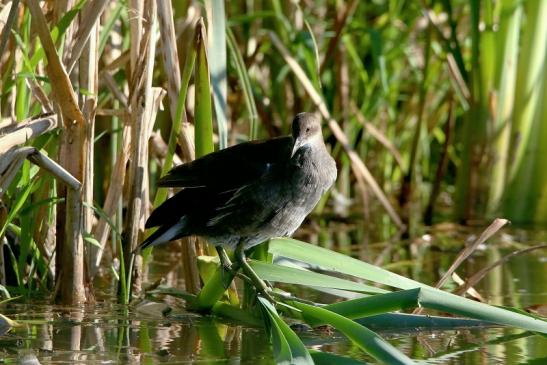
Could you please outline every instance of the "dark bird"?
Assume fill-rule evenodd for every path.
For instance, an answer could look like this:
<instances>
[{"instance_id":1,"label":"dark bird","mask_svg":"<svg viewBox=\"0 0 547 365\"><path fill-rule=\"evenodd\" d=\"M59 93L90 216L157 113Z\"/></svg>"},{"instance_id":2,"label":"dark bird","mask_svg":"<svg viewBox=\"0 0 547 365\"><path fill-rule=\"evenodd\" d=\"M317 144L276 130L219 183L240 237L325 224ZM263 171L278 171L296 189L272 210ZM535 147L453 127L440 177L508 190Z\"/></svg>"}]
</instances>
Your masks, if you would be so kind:
<instances>
[{"instance_id":1,"label":"dark bird","mask_svg":"<svg viewBox=\"0 0 547 365\"><path fill-rule=\"evenodd\" d=\"M292 125L292 135L263 141L253 141L240 144L212 153L188 163L175 167L159 180L159 187L176 187L184 188L153 211L146 223L146 228L160 227L140 245L140 249L168 242L189 235L203 236L210 243L217 247L223 266L229 269L231 264L223 248L234 249L240 265L253 280L256 276L245 260L244 251L272 237L291 236L334 182L337 176L336 163L327 151L323 139L320 122L312 113L300 113L294 119Z\"/></svg>"}]
</instances>

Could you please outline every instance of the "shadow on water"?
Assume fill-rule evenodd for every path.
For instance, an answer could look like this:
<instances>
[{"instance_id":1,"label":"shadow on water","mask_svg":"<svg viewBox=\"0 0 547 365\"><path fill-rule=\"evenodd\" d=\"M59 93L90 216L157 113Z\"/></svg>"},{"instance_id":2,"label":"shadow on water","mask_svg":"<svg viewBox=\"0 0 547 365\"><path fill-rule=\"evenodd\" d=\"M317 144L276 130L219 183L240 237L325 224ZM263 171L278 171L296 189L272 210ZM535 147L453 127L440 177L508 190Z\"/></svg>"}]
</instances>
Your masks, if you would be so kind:
<instances>
[{"instance_id":1,"label":"shadow on water","mask_svg":"<svg viewBox=\"0 0 547 365\"><path fill-rule=\"evenodd\" d=\"M168 297L160 299L174 309L165 316L161 310L142 311L111 304L113 281L108 278L96 286L104 289L102 302L93 306L67 308L36 303L22 304L12 302L2 305L1 312L22 324L0 337L0 363L13 364L86 364L186 364L272 364L272 353L264 329L246 327L211 317L204 317L182 311L183 303ZM387 328L380 318L368 318L366 324L413 359L429 364L547 364L547 338L514 328L474 327L443 330L416 328L417 324L407 324L400 328ZM461 249L461 242L475 234L469 231L459 232L438 228L411 242L388 242L367 245L365 251L347 252L389 268L394 271L427 283L434 283L443 273ZM522 307L547 303L547 260L546 249L515 257L488 274L475 288L492 304ZM545 241L545 232L533 232L514 229L474 254L458 272L462 277L470 275L515 249ZM309 348L343 355L362 362L374 363L373 359L361 351L343 336L327 328L311 329L295 325L295 329ZM149 283L164 277L168 286L182 287L179 260L175 253L157 249L147 274ZM299 293L303 296L327 302L335 299L325 294L317 294L308 289ZM345 235L353 241L359 234L349 229L346 233L332 233L338 237ZM312 234L304 232L302 239L313 241ZM344 251L352 246L334 248ZM299 288L291 287L292 291L298 292Z\"/></svg>"}]
</instances>

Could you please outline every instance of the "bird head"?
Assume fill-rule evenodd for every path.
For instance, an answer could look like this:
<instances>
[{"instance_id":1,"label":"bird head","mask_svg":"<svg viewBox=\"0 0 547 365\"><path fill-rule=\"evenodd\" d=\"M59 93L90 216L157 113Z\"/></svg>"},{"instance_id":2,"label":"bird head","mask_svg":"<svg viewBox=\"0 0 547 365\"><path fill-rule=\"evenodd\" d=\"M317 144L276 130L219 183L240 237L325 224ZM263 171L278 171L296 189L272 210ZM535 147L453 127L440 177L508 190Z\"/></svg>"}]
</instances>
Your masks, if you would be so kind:
<instances>
[{"instance_id":1,"label":"bird head","mask_svg":"<svg viewBox=\"0 0 547 365\"><path fill-rule=\"evenodd\" d=\"M319 119L312 114L303 112L296 115L292 124L292 134L294 142L293 151L292 149L291 157L301 148L310 147L314 144L319 143L323 143L322 131Z\"/></svg>"}]
</instances>

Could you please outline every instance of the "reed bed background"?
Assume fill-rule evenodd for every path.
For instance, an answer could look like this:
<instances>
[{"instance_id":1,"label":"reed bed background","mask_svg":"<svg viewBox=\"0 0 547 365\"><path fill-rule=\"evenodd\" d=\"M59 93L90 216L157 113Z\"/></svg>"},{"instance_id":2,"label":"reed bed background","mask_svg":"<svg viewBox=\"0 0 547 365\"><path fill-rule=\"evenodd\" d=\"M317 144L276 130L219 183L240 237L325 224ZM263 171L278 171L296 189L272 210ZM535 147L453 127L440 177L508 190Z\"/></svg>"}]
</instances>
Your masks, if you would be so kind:
<instances>
[{"instance_id":1,"label":"reed bed background","mask_svg":"<svg viewBox=\"0 0 547 365\"><path fill-rule=\"evenodd\" d=\"M336 186L315 210L316 224L325 228L330 220L364 219L367 229L382 239L400 231L411 237L425 224L447 219L462 222L481 222L500 214L518 223L545 223L547 219L547 160L546 88L547 2L539 0L467 1L294 1L143 1L12 1L4 2L0 11L1 36L0 161L0 283L5 294L52 294L61 303L72 304L93 301L93 279L112 268L120 277L120 301L129 302L130 286L136 295L141 287L141 256L133 263L129 254L146 234L143 229L148 213L171 193L156 187L155 181L173 166L235 143L288 133L292 116L301 111L315 111L323 117L325 137L340 170ZM190 238L182 243L186 290L195 294L202 288L196 258L209 250L205 244ZM319 245L334 241L320 234Z\"/></svg>"}]
</instances>

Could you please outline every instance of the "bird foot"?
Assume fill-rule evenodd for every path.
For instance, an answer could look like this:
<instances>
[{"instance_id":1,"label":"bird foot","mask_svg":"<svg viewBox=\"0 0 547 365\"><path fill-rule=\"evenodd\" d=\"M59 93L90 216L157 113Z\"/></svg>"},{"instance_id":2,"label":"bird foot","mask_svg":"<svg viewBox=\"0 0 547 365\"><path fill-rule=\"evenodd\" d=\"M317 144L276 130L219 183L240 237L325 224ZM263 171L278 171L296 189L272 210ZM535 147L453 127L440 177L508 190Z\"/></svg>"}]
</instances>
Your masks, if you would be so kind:
<instances>
[{"instance_id":1,"label":"bird foot","mask_svg":"<svg viewBox=\"0 0 547 365\"><path fill-rule=\"evenodd\" d=\"M268 289L259 290L259 294L269 301L271 303L275 305L277 303L273 296L269 293L273 292L271 288L266 288Z\"/></svg>"}]
</instances>

